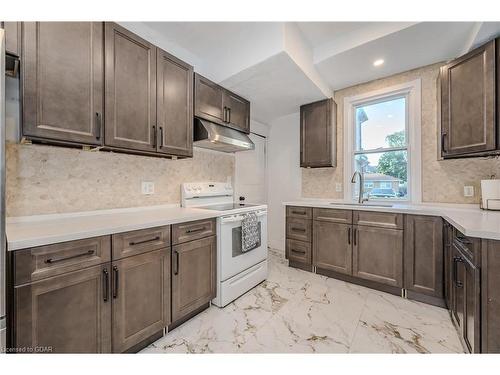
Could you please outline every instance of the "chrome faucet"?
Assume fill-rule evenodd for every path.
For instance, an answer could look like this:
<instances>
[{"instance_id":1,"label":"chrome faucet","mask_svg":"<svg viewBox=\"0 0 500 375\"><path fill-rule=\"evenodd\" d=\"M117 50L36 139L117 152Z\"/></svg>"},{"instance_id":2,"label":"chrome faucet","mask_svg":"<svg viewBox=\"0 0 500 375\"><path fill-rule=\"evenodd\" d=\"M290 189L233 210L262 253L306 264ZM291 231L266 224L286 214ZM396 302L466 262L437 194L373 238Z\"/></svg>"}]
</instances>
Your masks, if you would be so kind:
<instances>
[{"instance_id":1,"label":"chrome faucet","mask_svg":"<svg viewBox=\"0 0 500 375\"><path fill-rule=\"evenodd\" d=\"M364 189L364 178L363 173L359 172L360 171L355 171L352 177L351 182L351 183L355 184L356 182L356 176L359 175L359 189L358 202L359 204L363 204L365 202L369 200L363 197Z\"/></svg>"}]
</instances>

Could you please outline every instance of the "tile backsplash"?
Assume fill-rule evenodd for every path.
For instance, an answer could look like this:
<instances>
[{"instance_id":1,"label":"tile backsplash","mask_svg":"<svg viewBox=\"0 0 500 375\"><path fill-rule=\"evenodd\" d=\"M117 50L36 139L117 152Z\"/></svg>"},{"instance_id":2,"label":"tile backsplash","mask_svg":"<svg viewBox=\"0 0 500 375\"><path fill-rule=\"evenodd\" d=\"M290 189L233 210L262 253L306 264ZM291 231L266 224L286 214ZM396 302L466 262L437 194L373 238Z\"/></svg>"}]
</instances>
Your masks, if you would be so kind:
<instances>
[{"instance_id":1,"label":"tile backsplash","mask_svg":"<svg viewBox=\"0 0 500 375\"><path fill-rule=\"evenodd\" d=\"M177 160L131 155L108 152L96 152L60 147L41 145L23 145L11 143L7 145L6 162L7 175L6 190L7 216L18 216L57 213L165 204L180 204L180 184L184 182L205 181L226 181L228 176L234 177L235 155L225 154L195 148L193 158ZM155 183L154 195L141 195L141 181L151 181Z\"/></svg>"},{"instance_id":2,"label":"tile backsplash","mask_svg":"<svg viewBox=\"0 0 500 375\"><path fill-rule=\"evenodd\" d=\"M479 203L480 189L480 180L488 178L492 175L500 176L500 161L496 159L475 158L448 160L437 160L438 148L438 99L437 81L441 64L434 64L388 77L336 91L334 97L337 104L337 168L302 169L302 196L309 198L342 199L344 194L335 190L335 183L343 183L343 108L344 98L388 87L421 78L421 112L422 202L459 203ZM464 185L472 185L476 189L473 197L464 197L463 192Z\"/></svg>"}]
</instances>

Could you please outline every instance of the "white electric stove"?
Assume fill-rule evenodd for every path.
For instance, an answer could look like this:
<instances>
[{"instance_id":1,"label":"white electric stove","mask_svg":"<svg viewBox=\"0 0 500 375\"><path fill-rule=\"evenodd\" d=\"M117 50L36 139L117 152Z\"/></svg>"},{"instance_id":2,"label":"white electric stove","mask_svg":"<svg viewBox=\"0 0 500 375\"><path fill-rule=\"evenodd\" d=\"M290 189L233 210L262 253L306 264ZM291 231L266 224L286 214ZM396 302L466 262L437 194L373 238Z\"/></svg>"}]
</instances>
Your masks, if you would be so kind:
<instances>
[{"instance_id":1,"label":"white electric stove","mask_svg":"<svg viewBox=\"0 0 500 375\"><path fill-rule=\"evenodd\" d=\"M219 307L223 307L266 279L268 274L267 221L267 206L260 204L248 204L234 202L234 194L231 184L216 182L205 182L201 183L184 183L181 187L182 206L187 207L219 211L220 215L217 219L217 297L211 302ZM241 225L244 215L249 212L255 212L258 218L260 240L256 247L246 252L242 252L241 231Z\"/></svg>"}]
</instances>

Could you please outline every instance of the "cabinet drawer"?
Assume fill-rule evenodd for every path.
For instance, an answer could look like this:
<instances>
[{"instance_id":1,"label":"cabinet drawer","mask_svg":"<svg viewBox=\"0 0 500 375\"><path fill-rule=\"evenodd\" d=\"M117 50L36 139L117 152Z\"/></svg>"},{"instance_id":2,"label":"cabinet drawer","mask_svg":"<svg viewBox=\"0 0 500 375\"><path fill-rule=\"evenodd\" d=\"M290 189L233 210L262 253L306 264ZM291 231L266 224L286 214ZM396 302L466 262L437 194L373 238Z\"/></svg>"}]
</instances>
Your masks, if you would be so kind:
<instances>
[{"instance_id":1,"label":"cabinet drawer","mask_svg":"<svg viewBox=\"0 0 500 375\"><path fill-rule=\"evenodd\" d=\"M172 244L174 245L206 237L211 236L216 234L216 219L210 219L206 220L202 220L178 224L172 226Z\"/></svg>"},{"instance_id":2,"label":"cabinet drawer","mask_svg":"<svg viewBox=\"0 0 500 375\"><path fill-rule=\"evenodd\" d=\"M306 242L299 241L290 239L286 239L286 252L288 255L288 259L291 261L309 264L311 264L312 259L311 258L312 253L311 248L311 244Z\"/></svg>"},{"instance_id":3,"label":"cabinet drawer","mask_svg":"<svg viewBox=\"0 0 500 375\"><path fill-rule=\"evenodd\" d=\"M453 242L462 252L475 266L479 265L480 261L480 244L481 240L479 238L475 238L466 236L459 231L455 228L453 228Z\"/></svg>"},{"instance_id":4,"label":"cabinet drawer","mask_svg":"<svg viewBox=\"0 0 500 375\"><path fill-rule=\"evenodd\" d=\"M286 216L289 217L294 218L311 219L312 217L312 208L308 207L287 206L286 209Z\"/></svg>"},{"instance_id":5,"label":"cabinet drawer","mask_svg":"<svg viewBox=\"0 0 500 375\"><path fill-rule=\"evenodd\" d=\"M325 208L313 208L313 219L319 221L324 221L340 223L347 224L351 224L353 215L352 211L350 210L331 209Z\"/></svg>"},{"instance_id":6,"label":"cabinet drawer","mask_svg":"<svg viewBox=\"0 0 500 375\"><path fill-rule=\"evenodd\" d=\"M368 211L354 211L353 216L353 222L357 225L378 227L394 229L403 229L403 214L391 213L376 212Z\"/></svg>"},{"instance_id":7,"label":"cabinet drawer","mask_svg":"<svg viewBox=\"0 0 500 375\"><path fill-rule=\"evenodd\" d=\"M287 218L286 223L286 238L293 239L306 242L311 242L312 234L312 221L308 220L292 218Z\"/></svg>"},{"instance_id":8,"label":"cabinet drawer","mask_svg":"<svg viewBox=\"0 0 500 375\"><path fill-rule=\"evenodd\" d=\"M150 228L134 231L116 234L112 236L113 250L113 261L131 256L140 254L170 246L170 226L161 226L163 227Z\"/></svg>"},{"instance_id":9,"label":"cabinet drawer","mask_svg":"<svg viewBox=\"0 0 500 375\"><path fill-rule=\"evenodd\" d=\"M109 236L99 237L55 244L17 251L14 252L14 284L18 285L55 276L107 262L111 260L110 248L111 242Z\"/></svg>"}]
</instances>

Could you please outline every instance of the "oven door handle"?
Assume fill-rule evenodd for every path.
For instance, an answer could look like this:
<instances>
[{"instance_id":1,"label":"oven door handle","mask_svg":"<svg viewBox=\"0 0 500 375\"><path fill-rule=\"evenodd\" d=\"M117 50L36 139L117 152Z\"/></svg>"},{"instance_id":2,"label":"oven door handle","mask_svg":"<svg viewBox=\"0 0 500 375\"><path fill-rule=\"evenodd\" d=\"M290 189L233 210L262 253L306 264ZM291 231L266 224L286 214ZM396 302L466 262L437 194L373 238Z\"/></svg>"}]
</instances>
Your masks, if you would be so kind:
<instances>
[{"instance_id":1,"label":"oven door handle","mask_svg":"<svg viewBox=\"0 0 500 375\"><path fill-rule=\"evenodd\" d=\"M221 221L223 223L228 223L242 221L244 217L243 215L236 215L238 216L222 218ZM267 215L267 211L265 212L260 212L255 215L258 217L266 216Z\"/></svg>"}]
</instances>

